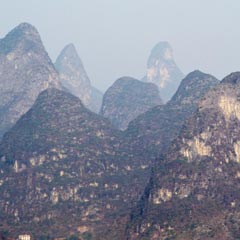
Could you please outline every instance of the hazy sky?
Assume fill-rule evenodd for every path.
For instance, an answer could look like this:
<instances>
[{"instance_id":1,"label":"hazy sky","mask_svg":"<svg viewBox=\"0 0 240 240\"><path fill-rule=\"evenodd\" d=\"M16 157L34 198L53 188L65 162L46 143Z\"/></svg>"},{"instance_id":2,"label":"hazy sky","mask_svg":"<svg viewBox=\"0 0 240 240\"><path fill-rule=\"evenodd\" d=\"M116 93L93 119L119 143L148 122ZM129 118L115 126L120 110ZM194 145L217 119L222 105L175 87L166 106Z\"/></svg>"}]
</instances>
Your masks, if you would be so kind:
<instances>
[{"instance_id":1,"label":"hazy sky","mask_svg":"<svg viewBox=\"0 0 240 240\"><path fill-rule=\"evenodd\" d=\"M185 74L196 69L212 74L221 79L230 72L240 70L240 13L240 0L120 0L0 0L0 37L4 37L6 33L21 22L28 22L34 25L40 33L45 46L53 62L64 46L71 42L75 44L93 85L103 90L110 86L118 78L125 75L141 78L145 73L147 58L152 47L158 42L164 40L169 41L173 48L176 62Z\"/></svg>"}]
</instances>

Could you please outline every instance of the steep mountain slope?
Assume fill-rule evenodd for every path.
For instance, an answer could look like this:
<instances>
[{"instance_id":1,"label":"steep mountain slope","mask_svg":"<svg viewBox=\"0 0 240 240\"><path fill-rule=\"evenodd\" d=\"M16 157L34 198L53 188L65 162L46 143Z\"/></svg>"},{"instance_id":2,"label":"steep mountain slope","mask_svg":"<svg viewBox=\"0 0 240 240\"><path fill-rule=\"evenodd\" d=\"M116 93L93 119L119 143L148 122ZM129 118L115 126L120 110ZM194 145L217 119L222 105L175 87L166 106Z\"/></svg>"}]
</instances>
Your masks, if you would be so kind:
<instances>
[{"instance_id":1,"label":"steep mountain slope","mask_svg":"<svg viewBox=\"0 0 240 240\"><path fill-rule=\"evenodd\" d=\"M149 170L148 161L122 145L121 132L112 128L109 121L85 108L79 99L69 93L54 89L48 89L40 94L32 108L24 115L20 119L12 129L4 135L0 148L0 223L0 231L5 225L13 237L22 232L31 232L37 238L43 235L49 235L55 237L66 237L74 233L83 238L86 234L94 239L113 239L112 236L106 237L120 214L123 216L128 213L129 209L137 200L139 196L143 192L145 183L149 177ZM116 239L121 239L121 235L117 234Z\"/></svg>"},{"instance_id":2,"label":"steep mountain slope","mask_svg":"<svg viewBox=\"0 0 240 240\"><path fill-rule=\"evenodd\" d=\"M179 136L173 143L169 151L153 174L148 186L142 199L136 210L132 215L132 221L128 231L129 234L128 239L186 239L223 239L231 240L240 238L239 220L240 212L240 187L239 183L240 169L240 154L239 150L240 138L239 134L240 130L240 103L239 99L240 89L240 73L236 72L226 77L218 86L207 93L200 103L198 109L185 125Z\"/></svg>"},{"instance_id":3,"label":"steep mountain slope","mask_svg":"<svg viewBox=\"0 0 240 240\"><path fill-rule=\"evenodd\" d=\"M171 98L176 91L179 85L181 80L183 79L184 75L180 70L176 64L173 57L173 50L168 42L159 42L152 50L148 60L147 67L147 75L143 79L144 81L149 82L155 83L158 87L160 92L160 96L163 98L164 102L166 102L171 99Z\"/></svg>"},{"instance_id":4,"label":"steep mountain slope","mask_svg":"<svg viewBox=\"0 0 240 240\"><path fill-rule=\"evenodd\" d=\"M55 62L55 66L58 71L60 76L60 80L63 86L71 93L81 99L85 106L89 108L94 111L99 112L101 104L101 93L92 87L90 80L85 70L82 62L73 44L68 44L62 51Z\"/></svg>"},{"instance_id":5,"label":"steep mountain slope","mask_svg":"<svg viewBox=\"0 0 240 240\"><path fill-rule=\"evenodd\" d=\"M58 79L58 75L41 41L39 34L35 28L29 24L25 23L22 23L7 34L4 38L0 40L0 139L5 131L9 129L19 118L23 114L31 107L39 93L43 90L49 87L60 87Z\"/></svg>"},{"instance_id":6,"label":"steep mountain slope","mask_svg":"<svg viewBox=\"0 0 240 240\"><path fill-rule=\"evenodd\" d=\"M81 60L78 55L76 50L73 44L68 44L62 51L58 57L55 63L55 66L58 71L60 75L60 80L63 86L67 89L73 94L79 97L81 100L86 106L90 104L91 92L91 84L86 72L84 68Z\"/></svg>"},{"instance_id":7,"label":"steep mountain slope","mask_svg":"<svg viewBox=\"0 0 240 240\"><path fill-rule=\"evenodd\" d=\"M137 116L151 108L162 103L159 94L157 87L153 84L149 83L144 83L133 78L128 77L124 77L119 79L108 89L104 95L102 107L100 113L111 121L114 126L122 130L126 129L130 121L136 118Z\"/></svg>"},{"instance_id":8,"label":"steep mountain slope","mask_svg":"<svg viewBox=\"0 0 240 240\"><path fill-rule=\"evenodd\" d=\"M90 109L95 112L98 113L99 113L102 105L103 97L103 93L99 90L96 88L92 86L92 91L91 100Z\"/></svg>"},{"instance_id":9,"label":"steep mountain slope","mask_svg":"<svg viewBox=\"0 0 240 240\"><path fill-rule=\"evenodd\" d=\"M154 159L163 153L168 147L170 143L178 134L185 120L196 110L198 103L207 91L217 85L219 81L211 75L203 73L197 70L187 75L182 81L177 91L171 100L165 105L155 107L146 112L138 117L130 123L128 128L125 133L126 137L131 139L131 144L133 148L138 149L144 154Z\"/></svg>"}]
</instances>

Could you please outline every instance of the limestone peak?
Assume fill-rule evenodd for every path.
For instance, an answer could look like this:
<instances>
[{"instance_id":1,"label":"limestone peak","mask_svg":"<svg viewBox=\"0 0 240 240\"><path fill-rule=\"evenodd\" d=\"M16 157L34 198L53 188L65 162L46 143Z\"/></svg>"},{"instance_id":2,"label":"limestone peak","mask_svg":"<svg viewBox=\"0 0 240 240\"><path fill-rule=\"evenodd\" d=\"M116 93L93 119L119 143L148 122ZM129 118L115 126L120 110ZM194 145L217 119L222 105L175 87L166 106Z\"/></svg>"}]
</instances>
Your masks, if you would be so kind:
<instances>
[{"instance_id":1,"label":"limestone peak","mask_svg":"<svg viewBox=\"0 0 240 240\"><path fill-rule=\"evenodd\" d=\"M108 89L104 95L102 107L100 113L111 121L114 126L122 130L126 129L130 121L134 119L139 115L145 112L149 109L155 106L162 104L158 89L156 85L152 83L145 83L133 78L129 77L123 77L117 80L116 80L114 84Z\"/></svg>"},{"instance_id":2,"label":"limestone peak","mask_svg":"<svg viewBox=\"0 0 240 240\"><path fill-rule=\"evenodd\" d=\"M164 41L165 42L159 42L152 50L149 57L147 64L147 73L143 80L149 82L155 83L159 87L160 95L166 103L171 98L177 89L181 80L185 76L181 71L176 64L174 60L172 47L169 43Z\"/></svg>"},{"instance_id":3,"label":"limestone peak","mask_svg":"<svg viewBox=\"0 0 240 240\"><path fill-rule=\"evenodd\" d=\"M21 23L9 32L4 38L0 40L0 54L7 54L12 51L18 47L20 43L24 43L21 45L21 49L23 49L23 51L27 51L27 50L36 48L39 49L39 48L43 49L41 38L36 28L32 25L28 23Z\"/></svg>"},{"instance_id":4,"label":"limestone peak","mask_svg":"<svg viewBox=\"0 0 240 240\"><path fill-rule=\"evenodd\" d=\"M57 73L45 49L38 32L35 27L27 23L22 23L9 32L5 37L0 40L0 94L1 98L0 105L0 110L1 114L0 119L0 138L4 132L14 125L21 115L23 115L31 107L39 93L49 87L61 88Z\"/></svg>"},{"instance_id":5,"label":"limestone peak","mask_svg":"<svg viewBox=\"0 0 240 240\"><path fill-rule=\"evenodd\" d=\"M164 41L162 42L160 42L154 46L154 47L151 51L151 55L148 62L148 65L152 65L154 60L157 59L172 60L173 58L173 51L171 46L168 42Z\"/></svg>"},{"instance_id":6,"label":"limestone peak","mask_svg":"<svg viewBox=\"0 0 240 240\"><path fill-rule=\"evenodd\" d=\"M63 49L58 57L56 61L56 64L57 66L63 62L67 57L68 61L70 61L75 64L81 65L82 68L82 62L77 52L76 48L73 43L69 43L71 44L67 44Z\"/></svg>"},{"instance_id":7,"label":"limestone peak","mask_svg":"<svg viewBox=\"0 0 240 240\"><path fill-rule=\"evenodd\" d=\"M225 77L222 81L222 83L230 83L236 85L234 84L239 84L240 80L240 72L234 72Z\"/></svg>"}]
</instances>

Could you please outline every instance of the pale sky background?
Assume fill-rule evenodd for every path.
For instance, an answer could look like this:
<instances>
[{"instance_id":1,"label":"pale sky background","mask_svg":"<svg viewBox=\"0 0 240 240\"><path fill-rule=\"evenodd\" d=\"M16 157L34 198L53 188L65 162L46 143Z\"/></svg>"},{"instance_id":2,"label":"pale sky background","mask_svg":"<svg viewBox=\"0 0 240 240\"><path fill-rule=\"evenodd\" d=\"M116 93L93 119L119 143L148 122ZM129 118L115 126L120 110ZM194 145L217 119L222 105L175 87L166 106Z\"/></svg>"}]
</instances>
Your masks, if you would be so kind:
<instances>
[{"instance_id":1,"label":"pale sky background","mask_svg":"<svg viewBox=\"0 0 240 240\"><path fill-rule=\"evenodd\" d=\"M176 62L182 71L186 74L196 69L212 74L221 79L231 72L240 70L240 0L120 0L0 0L0 38L4 37L10 30L22 22L29 22L37 28L41 35L44 44L53 62L64 46L69 43L74 43L93 84L103 91L113 83L119 77L128 75L141 79L145 73L147 59L153 46L160 41L169 41L173 48Z\"/></svg>"}]
</instances>

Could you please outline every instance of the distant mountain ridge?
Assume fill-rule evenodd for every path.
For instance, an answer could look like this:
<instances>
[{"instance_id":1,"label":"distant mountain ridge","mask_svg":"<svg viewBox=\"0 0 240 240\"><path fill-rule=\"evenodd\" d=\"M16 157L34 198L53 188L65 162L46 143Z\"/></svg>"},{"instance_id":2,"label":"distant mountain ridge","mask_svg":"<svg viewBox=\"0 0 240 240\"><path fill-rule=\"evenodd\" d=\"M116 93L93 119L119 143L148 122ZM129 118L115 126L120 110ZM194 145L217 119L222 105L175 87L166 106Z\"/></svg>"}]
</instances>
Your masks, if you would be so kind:
<instances>
[{"instance_id":1,"label":"distant mountain ridge","mask_svg":"<svg viewBox=\"0 0 240 240\"><path fill-rule=\"evenodd\" d=\"M114 84L108 89L104 95L103 99L103 103L101 109L100 114L107 118L111 121L113 125L119 129L124 130L128 127L129 122L136 118L139 115L145 112L149 109L155 106L163 104L159 95L158 88L154 84L150 83L144 83L140 81L130 77L122 77L114 82Z\"/></svg>"},{"instance_id":2,"label":"distant mountain ridge","mask_svg":"<svg viewBox=\"0 0 240 240\"><path fill-rule=\"evenodd\" d=\"M82 62L78 54L74 45L69 43L62 51L55 62L55 66L58 71L60 76L60 80L63 86L74 95L80 98L87 107L95 112L99 112L102 101L102 93L98 90L92 87L90 80L85 70Z\"/></svg>"},{"instance_id":3,"label":"distant mountain ridge","mask_svg":"<svg viewBox=\"0 0 240 240\"><path fill-rule=\"evenodd\" d=\"M176 91L181 81L184 77L184 75L178 67L175 62L173 56L173 52L172 48L168 42L159 42L152 50L147 63L147 74L142 81L155 83L158 86L160 94L165 103L170 100L173 95Z\"/></svg>"}]
</instances>

